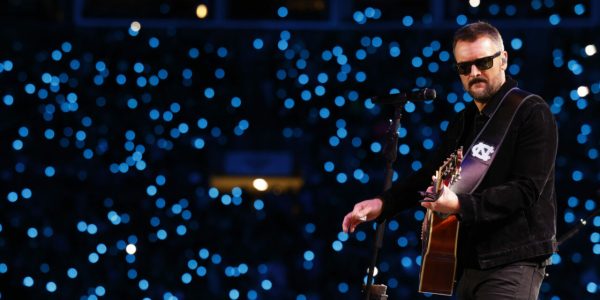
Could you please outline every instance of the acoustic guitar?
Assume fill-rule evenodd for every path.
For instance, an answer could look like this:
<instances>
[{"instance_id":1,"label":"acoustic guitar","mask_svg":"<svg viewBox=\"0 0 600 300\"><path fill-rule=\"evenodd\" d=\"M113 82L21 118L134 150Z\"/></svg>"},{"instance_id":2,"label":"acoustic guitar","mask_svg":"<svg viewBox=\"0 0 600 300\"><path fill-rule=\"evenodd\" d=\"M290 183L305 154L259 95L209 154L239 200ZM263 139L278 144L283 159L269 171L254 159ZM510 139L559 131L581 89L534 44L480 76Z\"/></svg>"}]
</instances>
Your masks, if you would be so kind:
<instances>
[{"instance_id":1,"label":"acoustic guitar","mask_svg":"<svg viewBox=\"0 0 600 300\"><path fill-rule=\"evenodd\" d=\"M441 214L428 209L422 227L422 260L420 276L419 292L451 296L454 288L457 256L456 256L459 227L459 223L456 215ZM435 173L434 193L426 196L435 202L442 190L443 186L451 187L460 177L460 168L463 157L462 146L449 156Z\"/></svg>"}]
</instances>

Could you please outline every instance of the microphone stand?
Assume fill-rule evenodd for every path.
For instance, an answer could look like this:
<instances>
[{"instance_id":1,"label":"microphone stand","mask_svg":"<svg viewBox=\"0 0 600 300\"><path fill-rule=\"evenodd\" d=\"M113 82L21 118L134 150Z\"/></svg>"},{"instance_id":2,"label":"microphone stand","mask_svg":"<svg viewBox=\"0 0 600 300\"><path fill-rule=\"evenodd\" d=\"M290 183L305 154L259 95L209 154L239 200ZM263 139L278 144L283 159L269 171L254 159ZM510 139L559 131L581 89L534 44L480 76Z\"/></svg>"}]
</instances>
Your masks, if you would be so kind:
<instances>
[{"instance_id":1,"label":"microphone stand","mask_svg":"<svg viewBox=\"0 0 600 300\"><path fill-rule=\"evenodd\" d=\"M388 190L392 185L393 169L392 167L397 157L398 147L398 130L400 127L400 123L402 116L402 109L407 101L402 101L398 103L394 103L394 115L386 132L386 141L382 152L386 161L384 173L384 191ZM370 267L369 266L366 286L364 291L365 300L371 300L371 290L374 273L374 269L377 262L378 252L382 247L384 234L387 220L385 219L377 224L372 257ZM384 286L383 293L378 293L374 299L387 299L387 295L383 295L387 287Z\"/></svg>"},{"instance_id":2,"label":"microphone stand","mask_svg":"<svg viewBox=\"0 0 600 300\"><path fill-rule=\"evenodd\" d=\"M596 216L600 214L600 206L584 219L580 219L578 223L572 228L561 236L561 237L557 239L556 246L557 248L561 245L566 241L571 238L577 233L585 226L587 225L587 221Z\"/></svg>"}]
</instances>

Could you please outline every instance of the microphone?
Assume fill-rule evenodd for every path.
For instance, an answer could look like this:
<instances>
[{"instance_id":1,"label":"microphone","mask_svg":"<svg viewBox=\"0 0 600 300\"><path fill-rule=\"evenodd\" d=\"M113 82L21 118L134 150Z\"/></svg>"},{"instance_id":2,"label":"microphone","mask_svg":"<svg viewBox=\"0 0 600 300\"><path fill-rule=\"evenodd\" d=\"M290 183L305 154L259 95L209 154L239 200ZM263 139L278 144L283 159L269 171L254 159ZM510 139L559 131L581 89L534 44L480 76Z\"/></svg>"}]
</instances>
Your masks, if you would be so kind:
<instances>
[{"instance_id":1,"label":"microphone","mask_svg":"<svg viewBox=\"0 0 600 300\"><path fill-rule=\"evenodd\" d=\"M436 92L434 89L426 88L417 90L406 93L401 93L382 96L376 96L372 98L372 102L376 104L404 104L407 100L414 101L423 101L432 100L436 98Z\"/></svg>"}]
</instances>

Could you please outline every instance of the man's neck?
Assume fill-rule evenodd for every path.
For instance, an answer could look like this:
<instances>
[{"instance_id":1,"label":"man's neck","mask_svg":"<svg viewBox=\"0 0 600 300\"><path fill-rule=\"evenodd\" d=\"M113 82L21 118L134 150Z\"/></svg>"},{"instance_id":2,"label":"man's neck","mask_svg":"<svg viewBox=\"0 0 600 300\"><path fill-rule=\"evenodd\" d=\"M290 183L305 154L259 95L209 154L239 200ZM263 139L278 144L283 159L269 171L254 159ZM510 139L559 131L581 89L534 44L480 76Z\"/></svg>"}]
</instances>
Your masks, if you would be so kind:
<instances>
[{"instance_id":1,"label":"man's neck","mask_svg":"<svg viewBox=\"0 0 600 300\"><path fill-rule=\"evenodd\" d=\"M479 112L481 113L483 110L487 103L488 102L481 102L475 99L474 102L477 107Z\"/></svg>"}]
</instances>

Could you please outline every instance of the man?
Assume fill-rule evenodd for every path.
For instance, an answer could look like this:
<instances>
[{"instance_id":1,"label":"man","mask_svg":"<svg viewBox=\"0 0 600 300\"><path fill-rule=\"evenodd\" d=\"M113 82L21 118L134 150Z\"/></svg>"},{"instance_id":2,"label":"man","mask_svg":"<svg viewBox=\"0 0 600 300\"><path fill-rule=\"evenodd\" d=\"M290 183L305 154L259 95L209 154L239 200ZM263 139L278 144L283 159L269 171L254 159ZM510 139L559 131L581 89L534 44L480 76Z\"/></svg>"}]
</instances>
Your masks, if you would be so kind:
<instances>
[{"instance_id":1,"label":"man","mask_svg":"<svg viewBox=\"0 0 600 300\"><path fill-rule=\"evenodd\" d=\"M529 94L509 120L495 121L507 128L503 141L487 171L472 193L455 193L449 188L443 188L437 201L420 203L424 207L440 213L455 214L460 222L458 250L458 264L462 274L457 287L458 299L537 299L548 259L555 250L556 212L556 198L554 188L554 167L557 145L557 127L553 116L544 100L538 96ZM479 139L479 135L505 98L516 91L516 82L506 75L508 55L504 48L501 36L496 28L486 22L476 22L462 27L455 33L453 47L457 70L464 88L474 99L473 103L457 115L449 125L442 142L431 160L421 169L377 197L357 203L352 211L345 216L342 226L345 232L353 232L358 224L368 221L388 219L402 210L416 205L423 198L419 192L431 184L431 177L448 155L462 145L466 150ZM431 185L427 190L434 191Z\"/></svg>"}]
</instances>

